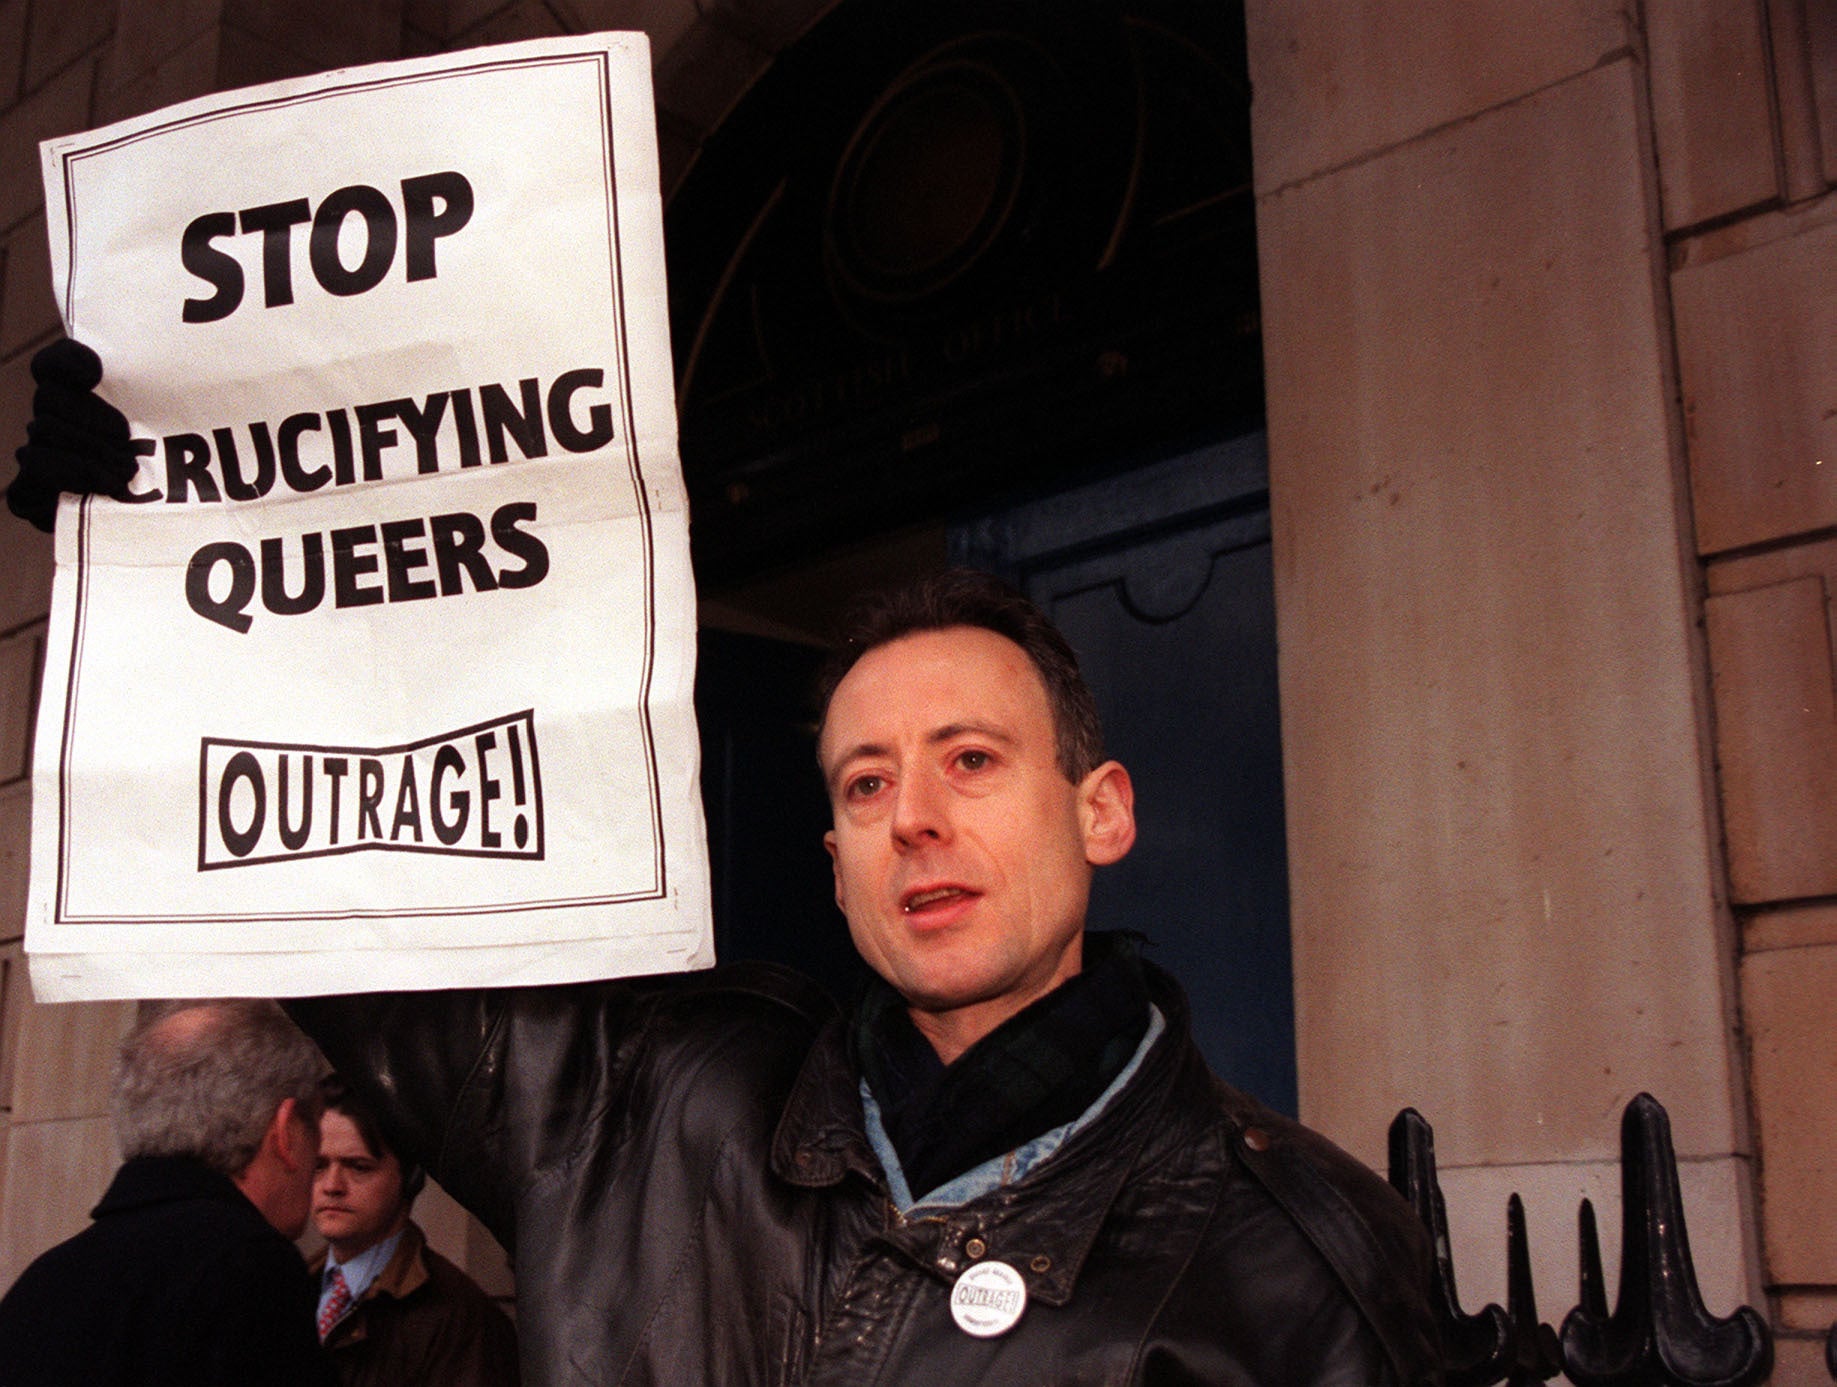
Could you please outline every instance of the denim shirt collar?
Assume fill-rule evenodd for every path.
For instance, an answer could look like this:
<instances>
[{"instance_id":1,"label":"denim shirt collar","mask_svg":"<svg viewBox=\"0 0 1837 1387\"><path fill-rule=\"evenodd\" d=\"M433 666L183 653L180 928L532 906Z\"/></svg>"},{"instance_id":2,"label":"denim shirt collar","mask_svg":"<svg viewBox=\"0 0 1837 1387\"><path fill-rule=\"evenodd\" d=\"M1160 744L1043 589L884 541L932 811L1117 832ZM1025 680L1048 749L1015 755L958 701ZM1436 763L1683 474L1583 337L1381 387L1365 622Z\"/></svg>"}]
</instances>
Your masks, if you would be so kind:
<instances>
[{"instance_id":1,"label":"denim shirt collar","mask_svg":"<svg viewBox=\"0 0 1837 1387\"><path fill-rule=\"evenodd\" d=\"M1159 1007L1151 1006L1149 1024L1132 1057L1109 1085L1078 1118L1044 1132L1003 1155L991 1158L915 1199L881 1119L880 1109L865 1078L859 1082L867 1138L886 1176L889 1196L902 1215L915 1216L960 1206L1002 1187L1023 1181L1031 1170L1057 1152L1064 1143L1098 1117L1140 1068L1142 1061L1167 1026Z\"/></svg>"}]
</instances>

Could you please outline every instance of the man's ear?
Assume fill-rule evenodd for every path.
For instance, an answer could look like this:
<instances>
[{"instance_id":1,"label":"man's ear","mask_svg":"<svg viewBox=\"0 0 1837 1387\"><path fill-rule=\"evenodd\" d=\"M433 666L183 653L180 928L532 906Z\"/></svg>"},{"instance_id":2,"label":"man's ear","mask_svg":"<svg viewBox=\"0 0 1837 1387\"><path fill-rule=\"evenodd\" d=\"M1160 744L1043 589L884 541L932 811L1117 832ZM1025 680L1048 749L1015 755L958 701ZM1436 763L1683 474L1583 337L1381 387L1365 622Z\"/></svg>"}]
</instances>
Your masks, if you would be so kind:
<instances>
[{"instance_id":1,"label":"man's ear","mask_svg":"<svg viewBox=\"0 0 1837 1387\"><path fill-rule=\"evenodd\" d=\"M832 861L832 870L834 877L835 900L839 909L846 915L846 907L844 899L842 878L837 851L836 833L832 830L824 834L823 843Z\"/></svg>"},{"instance_id":2,"label":"man's ear","mask_svg":"<svg viewBox=\"0 0 1837 1387\"><path fill-rule=\"evenodd\" d=\"M1077 788L1078 806L1086 860L1093 866L1108 865L1118 861L1131 850L1136 834L1133 806L1133 787L1128 772L1118 761L1110 760L1097 767L1082 780Z\"/></svg>"},{"instance_id":3,"label":"man's ear","mask_svg":"<svg viewBox=\"0 0 1837 1387\"><path fill-rule=\"evenodd\" d=\"M284 1098L277 1107L263 1138L263 1145L269 1147L289 1171L316 1165L316 1145L311 1138L311 1129L294 1098Z\"/></svg>"}]
</instances>

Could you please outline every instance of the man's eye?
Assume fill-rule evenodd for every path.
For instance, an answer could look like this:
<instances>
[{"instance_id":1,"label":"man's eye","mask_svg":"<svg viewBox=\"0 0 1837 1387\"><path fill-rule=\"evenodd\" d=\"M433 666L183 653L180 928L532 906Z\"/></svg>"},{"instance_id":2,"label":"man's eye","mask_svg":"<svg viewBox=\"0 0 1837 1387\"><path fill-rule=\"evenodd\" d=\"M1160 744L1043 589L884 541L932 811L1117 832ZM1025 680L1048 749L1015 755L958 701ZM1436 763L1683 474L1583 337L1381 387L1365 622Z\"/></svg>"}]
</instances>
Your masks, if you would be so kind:
<instances>
[{"instance_id":1,"label":"man's eye","mask_svg":"<svg viewBox=\"0 0 1837 1387\"><path fill-rule=\"evenodd\" d=\"M855 799L870 797L881 789L884 783L881 777L874 775L864 775L850 781L846 788L847 798Z\"/></svg>"},{"instance_id":2,"label":"man's eye","mask_svg":"<svg viewBox=\"0 0 1837 1387\"><path fill-rule=\"evenodd\" d=\"M960 766L967 770L974 771L982 769L988 766L992 759L989 753L985 751L972 749L961 752L957 759Z\"/></svg>"}]
</instances>

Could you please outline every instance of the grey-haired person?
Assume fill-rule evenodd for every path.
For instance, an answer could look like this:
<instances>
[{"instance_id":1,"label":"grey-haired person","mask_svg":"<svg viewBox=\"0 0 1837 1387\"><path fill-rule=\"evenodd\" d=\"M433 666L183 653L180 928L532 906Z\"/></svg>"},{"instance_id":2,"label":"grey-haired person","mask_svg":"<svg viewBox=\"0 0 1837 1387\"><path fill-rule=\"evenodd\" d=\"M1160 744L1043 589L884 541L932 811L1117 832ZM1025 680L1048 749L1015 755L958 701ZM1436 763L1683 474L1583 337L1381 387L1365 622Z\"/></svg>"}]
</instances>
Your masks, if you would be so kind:
<instances>
[{"instance_id":1,"label":"grey-haired person","mask_svg":"<svg viewBox=\"0 0 1837 1387\"><path fill-rule=\"evenodd\" d=\"M309 1216L326 1066L316 1048L272 1001L231 1000L152 1006L121 1047L113 1093L114 1126L124 1161L84 1230L36 1258L0 1302L0 1379L11 1387L332 1387L333 1372L313 1333L310 1278L296 1244Z\"/></svg>"}]
</instances>

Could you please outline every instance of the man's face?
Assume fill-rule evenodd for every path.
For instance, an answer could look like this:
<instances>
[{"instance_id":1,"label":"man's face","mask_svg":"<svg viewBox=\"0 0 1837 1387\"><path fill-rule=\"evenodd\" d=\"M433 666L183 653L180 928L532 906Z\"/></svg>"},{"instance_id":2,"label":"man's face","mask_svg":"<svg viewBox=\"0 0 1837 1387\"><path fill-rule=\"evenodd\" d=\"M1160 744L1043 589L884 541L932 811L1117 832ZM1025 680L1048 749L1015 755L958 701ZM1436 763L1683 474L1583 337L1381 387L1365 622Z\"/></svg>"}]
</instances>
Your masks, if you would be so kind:
<instances>
[{"instance_id":1,"label":"man's face","mask_svg":"<svg viewBox=\"0 0 1837 1387\"><path fill-rule=\"evenodd\" d=\"M328 1111L324 1118L313 1193L313 1219L316 1228L343 1261L392 1234L407 1213L402 1207L402 1174L398 1159L392 1154L372 1155L354 1122L342 1112Z\"/></svg>"},{"instance_id":2,"label":"man's face","mask_svg":"<svg viewBox=\"0 0 1837 1387\"><path fill-rule=\"evenodd\" d=\"M819 750L835 821L825 841L833 860L837 900L863 959L905 997L917 1023L947 1059L1078 970L1092 865L1121 858L1134 838L1127 772L1111 761L1073 785L1056 761L1055 726L1045 686L1026 653L1010 640L982 628L954 627L904 637L868 652L842 680L829 705Z\"/></svg>"}]
</instances>

